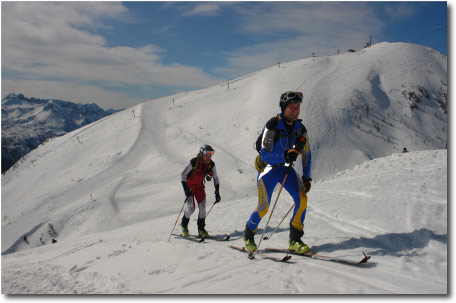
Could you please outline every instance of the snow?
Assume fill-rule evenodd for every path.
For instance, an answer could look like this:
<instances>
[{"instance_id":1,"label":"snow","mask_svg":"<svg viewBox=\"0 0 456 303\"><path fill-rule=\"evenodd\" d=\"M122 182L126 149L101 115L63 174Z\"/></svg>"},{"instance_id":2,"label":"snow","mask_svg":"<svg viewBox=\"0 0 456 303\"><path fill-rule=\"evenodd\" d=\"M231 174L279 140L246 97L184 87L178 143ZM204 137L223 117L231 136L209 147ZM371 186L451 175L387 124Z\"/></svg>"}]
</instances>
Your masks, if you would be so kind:
<instances>
[{"instance_id":1,"label":"snow","mask_svg":"<svg viewBox=\"0 0 456 303\"><path fill-rule=\"evenodd\" d=\"M433 100L424 98L418 111L412 112L402 90L413 91L420 85L431 95L438 96L446 77L446 57L418 45L383 43L357 53L334 57L312 58L286 63L231 81L229 91L226 84L146 102L103 119L48 142L27 155L27 159L2 176L2 293L17 294L443 294L448 293L447 158L447 117ZM250 261L245 254L228 248L228 244L243 245L242 234L246 221L257 204L254 141L266 121L278 112L278 95L289 89L303 91L305 96L301 116L308 130L314 159L312 173L314 180L309 195L304 241L320 254L360 260L363 252L373 257L363 266L356 267L293 256L289 265L259 258ZM207 230L212 234L231 233L233 241L196 243L169 236L185 199L179 174L204 142L211 144L217 150L213 158L220 178L221 203L215 205L207 220ZM356 127L352 103L371 105L369 114L377 121L386 120L379 133L369 131L370 121ZM292 205L291 195L283 191L265 235L269 235ZM288 224L286 219L274 235L261 243L261 247L287 247ZM208 207L212 207L214 186L207 182ZM196 212L189 224L191 233L196 233ZM256 239L258 243L268 217L262 220ZM57 243L51 244L50 225L57 233ZM405 154L399 153L405 145L411 152Z\"/></svg>"}]
</instances>

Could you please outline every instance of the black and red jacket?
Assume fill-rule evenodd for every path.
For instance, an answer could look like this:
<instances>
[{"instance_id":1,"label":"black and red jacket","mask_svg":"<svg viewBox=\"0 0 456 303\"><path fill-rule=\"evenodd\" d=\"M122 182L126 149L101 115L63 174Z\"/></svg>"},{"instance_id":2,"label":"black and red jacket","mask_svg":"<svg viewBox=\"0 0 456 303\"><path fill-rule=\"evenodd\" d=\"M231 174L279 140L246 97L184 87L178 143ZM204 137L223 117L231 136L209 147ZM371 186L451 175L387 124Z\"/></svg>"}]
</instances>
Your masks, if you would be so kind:
<instances>
[{"instance_id":1,"label":"black and red jacket","mask_svg":"<svg viewBox=\"0 0 456 303\"><path fill-rule=\"evenodd\" d=\"M186 166L181 175L181 180L183 184L187 184L190 186L196 186L203 185L204 180L207 175L213 177L214 183L215 188L218 188L219 183L219 179L217 175L215 164L212 160L207 164L203 162L202 156L198 156L190 160L190 163Z\"/></svg>"}]
</instances>

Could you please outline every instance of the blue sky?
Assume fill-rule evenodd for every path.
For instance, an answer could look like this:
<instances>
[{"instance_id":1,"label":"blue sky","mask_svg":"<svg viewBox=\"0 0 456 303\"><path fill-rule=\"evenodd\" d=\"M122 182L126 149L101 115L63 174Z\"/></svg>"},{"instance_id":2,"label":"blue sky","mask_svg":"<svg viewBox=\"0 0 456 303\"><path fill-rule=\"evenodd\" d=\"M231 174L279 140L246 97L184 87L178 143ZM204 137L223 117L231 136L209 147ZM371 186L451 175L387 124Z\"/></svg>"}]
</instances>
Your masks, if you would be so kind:
<instances>
[{"instance_id":1,"label":"blue sky","mask_svg":"<svg viewBox=\"0 0 456 303\"><path fill-rule=\"evenodd\" d=\"M335 55L348 49L361 50L371 35L373 44L380 42L409 42L427 46L447 55L447 2L441 2L251 2L130 2L2 2L2 98L9 93L23 93L26 97L53 98L82 103L96 103L105 108L126 108L142 102L183 91L206 88L276 64L309 57Z\"/></svg>"}]
</instances>

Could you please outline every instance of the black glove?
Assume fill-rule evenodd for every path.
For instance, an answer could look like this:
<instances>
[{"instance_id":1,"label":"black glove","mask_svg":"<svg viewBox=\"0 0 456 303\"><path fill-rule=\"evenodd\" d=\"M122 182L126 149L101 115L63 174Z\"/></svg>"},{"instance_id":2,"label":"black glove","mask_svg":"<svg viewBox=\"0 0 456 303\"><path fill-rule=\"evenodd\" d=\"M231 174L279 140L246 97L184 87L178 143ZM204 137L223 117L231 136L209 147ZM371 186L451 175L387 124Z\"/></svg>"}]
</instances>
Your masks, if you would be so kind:
<instances>
[{"instance_id":1,"label":"black glove","mask_svg":"<svg viewBox=\"0 0 456 303\"><path fill-rule=\"evenodd\" d=\"M305 188L305 192L306 194L310 191L311 187L311 183L310 183L312 180L312 178L308 178L302 177L302 180Z\"/></svg>"},{"instance_id":2,"label":"black glove","mask_svg":"<svg viewBox=\"0 0 456 303\"><path fill-rule=\"evenodd\" d=\"M219 193L219 184L218 184L216 185L215 186L215 200L214 204L215 204L221 201L221 197Z\"/></svg>"},{"instance_id":3,"label":"black glove","mask_svg":"<svg viewBox=\"0 0 456 303\"><path fill-rule=\"evenodd\" d=\"M299 153L295 150L288 150L290 151L285 151L284 156L286 164L287 163L291 163L295 161L299 155Z\"/></svg>"},{"instance_id":4,"label":"black glove","mask_svg":"<svg viewBox=\"0 0 456 303\"><path fill-rule=\"evenodd\" d=\"M182 183L186 197L188 197L192 196L192 192L190 188L188 186L186 182L182 181Z\"/></svg>"},{"instance_id":5,"label":"black glove","mask_svg":"<svg viewBox=\"0 0 456 303\"><path fill-rule=\"evenodd\" d=\"M206 181L210 182L212 179L213 178L209 175L206 175Z\"/></svg>"}]
</instances>

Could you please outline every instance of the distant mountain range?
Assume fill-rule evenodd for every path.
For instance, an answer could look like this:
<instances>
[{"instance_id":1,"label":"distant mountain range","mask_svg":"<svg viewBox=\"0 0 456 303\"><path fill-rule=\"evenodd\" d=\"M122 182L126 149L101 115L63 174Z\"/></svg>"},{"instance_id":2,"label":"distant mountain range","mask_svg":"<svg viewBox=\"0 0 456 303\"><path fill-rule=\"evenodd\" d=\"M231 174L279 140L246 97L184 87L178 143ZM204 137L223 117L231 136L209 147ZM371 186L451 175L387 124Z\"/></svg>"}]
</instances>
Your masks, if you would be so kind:
<instances>
[{"instance_id":1,"label":"distant mountain range","mask_svg":"<svg viewBox=\"0 0 456 303\"><path fill-rule=\"evenodd\" d=\"M2 133L2 173L9 169L22 157L47 139L60 136L119 111L120 110L104 110L95 104L82 104L59 100L49 99L26 98L23 94L17 94L11 93L1 100L2 121L1 127Z\"/></svg>"}]
</instances>

